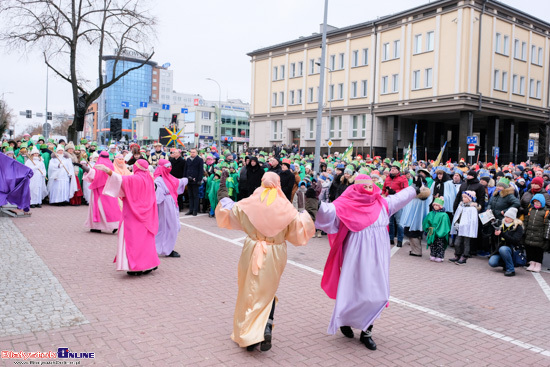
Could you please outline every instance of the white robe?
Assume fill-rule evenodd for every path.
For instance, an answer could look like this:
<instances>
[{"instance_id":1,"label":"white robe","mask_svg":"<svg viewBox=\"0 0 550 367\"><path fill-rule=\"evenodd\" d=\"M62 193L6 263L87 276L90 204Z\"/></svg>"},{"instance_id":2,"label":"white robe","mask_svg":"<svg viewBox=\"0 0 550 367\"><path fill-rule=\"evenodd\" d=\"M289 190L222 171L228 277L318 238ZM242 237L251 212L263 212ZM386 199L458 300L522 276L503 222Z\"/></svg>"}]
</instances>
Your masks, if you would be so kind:
<instances>
[{"instance_id":1,"label":"white robe","mask_svg":"<svg viewBox=\"0 0 550 367\"><path fill-rule=\"evenodd\" d=\"M462 237L477 238L478 234L478 211L476 206L464 206L464 203L461 202L456 211L453 218L451 229L451 234L457 234Z\"/></svg>"},{"instance_id":2,"label":"white robe","mask_svg":"<svg viewBox=\"0 0 550 367\"><path fill-rule=\"evenodd\" d=\"M33 205L42 204L43 199L48 195L48 192L45 181L46 173L46 169L44 163L41 159L37 157L32 160L27 160L25 164L28 167L33 170L33 176L30 180L30 184L31 200L30 204Z\"/></svg>"},{"instance_id":3,"label":"white robe","mask_svg":"<svg viewBox=\"0 0 550 367\"><path fill-rule=\"evenodd\" d=\"M89 187L91 184L92 183L83 179L82 182L83 180L82 184L83 196L87 203L90 203L91 197L91 191L89 188ZM87 165L90 169L91 170L95 164L95 162L91 162Z\"/></svg>"},{"instance_id":4,"label":"white robe","mask_svg":"<svg viewBox=\"0 0 550 367\"><path fill-rule=\"evenodd\" d=\"M54 155L49 164L48 175L49 181L48 183L49 199L50 204L57 203L68 202L73 197L75 192L78 190L74 173L74 167L70 158L60 157L59 161Z\"/></svg>"}]
</instances>

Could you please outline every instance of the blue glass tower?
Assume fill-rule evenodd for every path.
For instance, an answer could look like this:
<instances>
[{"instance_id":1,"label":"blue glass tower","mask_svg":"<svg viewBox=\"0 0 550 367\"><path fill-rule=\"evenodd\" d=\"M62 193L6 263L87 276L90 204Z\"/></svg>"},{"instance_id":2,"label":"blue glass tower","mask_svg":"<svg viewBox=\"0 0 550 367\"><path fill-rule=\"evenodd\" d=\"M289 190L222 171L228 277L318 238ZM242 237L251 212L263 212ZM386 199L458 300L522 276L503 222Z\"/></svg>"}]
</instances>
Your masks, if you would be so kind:
<instances>
[{"instance_id":1,"label":"blue glass tower","mask_svg":"<svg viewBox=\"0 0 550 367\"><path fill-rule=\"evenodd\" d=\"M140 108L140 102L151 103L153 69L158 63L150 61L138 69L130 72L108 88L103 92L104 106L102 126L108 129L110 126L110 118L122 118L122 136L127 135L131 139L132 120L136 115L136 110ZM143 60L126 57L122 57L118 62L116 66L115 75L120 75L125 71L141 64ZM106 82L112 81L113 69L115 66L115 56L107 56L103 58L106 64ZM130 111L129 118L123 119L123 112L124 108L129 108ZM123 107L121 102L129 102L129 107Z\"/></svg>"}]
</instances>

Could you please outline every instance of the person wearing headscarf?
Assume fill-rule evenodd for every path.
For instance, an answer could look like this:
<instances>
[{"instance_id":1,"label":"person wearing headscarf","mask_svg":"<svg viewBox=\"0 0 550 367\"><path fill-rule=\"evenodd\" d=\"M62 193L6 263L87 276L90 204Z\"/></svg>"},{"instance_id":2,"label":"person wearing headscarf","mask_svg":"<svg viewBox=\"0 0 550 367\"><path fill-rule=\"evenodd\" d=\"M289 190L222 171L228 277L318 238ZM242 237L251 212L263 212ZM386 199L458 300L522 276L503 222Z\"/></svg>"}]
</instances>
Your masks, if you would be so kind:
<instances>
[{"instance_id":1,"label":"person wearing headscarf","mask_svg":"<svg viewBox=\"0 0 550 367\"><path fill-rule=\"evenodd\" d=\"M251 195L257 188L261 186L262 179L265 172L259 163L258 158L254 156L252 156L248 165L247 164L246 181L246 196L242 196L245 198Z\"/></svg>"},{"instance_id":2,"label":"person wearing headscarf","mask_svg":"<svg viewBox=\"0 0 550 367\"><path fill-rule=\"evenodd\" d=\"M389 218L416 197L420 189L411 185L392 195L383 198L381 190L368 175L359 174L352 185L333 203L322 202L317 213L315 226L328 234L331 248L324 270L321 287L329 297L336 300L334 309L328 329L328 334L335 334L339 328L346 337L354 338L353 327L361 330L360 340L369 350L376 350L376 345L372 339L372 331L373 323L379 316L388 303L390 294L389 281L390 244L388 230Z\"/></svg>"},{"instance_id":3,"label":"person wearing headscarf","mask_svg":"<svg viewBox=\"0 0 550 367\"><path fill-rule=\"evenodd\" d=\"M130 172L126 164L126 162L123 155L119 153L115 157L113 163L114 167L114 171L122 176L132 175L132 172Z\"/></svg>"},{"instance_id":4,"label":"person wearing headscarf","mask_svg":"<svg viewBox=\"0 0 550 367\"><path fill-rule=\"evenodd\" d=\"M117 254L115 258L116 270L125 271L130 275L138 275L147 274L156 269L160 263L156 250L155 237L158 231L158 211L154 183L149 171L149 163L144 159L138 159L133 166L134 175L122 176L102 164L96 164L94 169L105 172L109 177L106 182L103 194L116 198L121 196L123 204L122 218L119 225L118 237Z\"/></svg>"},{"instance_id":5,"label":"person wearing headscarf","mask_svg":"<svg viewBox=\"0 0 550 367\"><path fill-rule=\"evenodd\" d=\"M274 311L277 300L276 292L287 261L286 240L297 246L304 246L315 233L315 226L308 212L298 213L281 190L279 174L268 172L262 177L262 185L254 191L251 196L236 203L228 197L227 189L225 183L228 173L224 172L221 180L219 194L220 201L216 209L216 218L218 227L243 231L247 234L238 266L238 292L231 338L240 346L252 352L260 343L260 349L265 352L271 348Z\"/></svg>"},{"instance_id":6,"label":"person wearing headscarf","mask_svg":"<svg viewBox=\"0 0 550 367\"><path fill-rule=\"evenodd\" d=\"M46 169L43 161L40 154L39 150L34 146L31 152L31 158L26 161L25 165L33 171L33 175L30 180L30 187L31 197L30 208L41 208L43 199L48 195L45 179L46 179Z\"/></svg>"},{"instance_id":7,"label":"person wearing headscarf","mask_svg":"<svg viewBox=\"0 0 550 367\"><path fill-rule=\"evenodd\" d=\"M85 222L85 227L90 229L90 232L100 233L102 231L116 233L122 216L117 199L103 194L103 191L108 178L107 174L100 170L95 169L95 165L103 165L112 170L114 169L113 164L110 160L108 152L103 152L99 153L99 157L93 168L91 168L83 175L83 181L89 183L90 199L87 218ZM88 167L84 166L85 170Z\"/></svg>"},{"instance_id":8,"label":"person wearing headscarf","mask_svg":"<svg viewBox=\"0 0 550 367\"><path fill-rule=\"evenodd\" d=\"M49 203L56 205L68 205L70 200L78 189L74 169L71 158L64 156L64 149L62 145L59 145L54 152L49 164L48 173L48 181Z\"/></svg>"},{"instance_id":9,"label":"person wearing headscarf","mask_svg":"<svg viewBox=\"0 0 550 367\"><path fill-rule=\"evenodd\" d=\"M156 203L158 207L159 226L155 239L157 254L170 257L180 257L180 254L174 250L178 234L181 227L179 216L178 199L178 195L182 195L188 182L188 178L176 178L171 173L172 165L170 161L160 158L157 162L157 166L154 172L154 178L156 197Z\"/></svg>"}]
</instances>

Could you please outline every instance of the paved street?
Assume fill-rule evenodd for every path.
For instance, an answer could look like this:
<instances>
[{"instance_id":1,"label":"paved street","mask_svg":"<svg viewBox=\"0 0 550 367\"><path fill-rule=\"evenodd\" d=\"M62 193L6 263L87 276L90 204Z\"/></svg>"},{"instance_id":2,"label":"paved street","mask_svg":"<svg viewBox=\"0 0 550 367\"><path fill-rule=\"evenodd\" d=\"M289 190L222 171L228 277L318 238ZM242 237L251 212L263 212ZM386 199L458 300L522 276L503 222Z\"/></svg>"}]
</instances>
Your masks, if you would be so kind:
<instances>
[{"instance_id":1,"label":"paved street","mask_svg":"<svg viewBox=\"0 0 550 367\"><path fill-rule=\"evenodd\" d=\"M320 289L321 274L329 247L327 238L312 239L307 246L298 248L289 245L289 261L282 279L278 295L280 302L276 310L273 347L269 352L246 352L229 339L237 286L237 265L244 233L219 229L208 216L182 217L183 224L176 248L182 258L161 258L159 269L148 276L132 277L114 270L113 260L116 248L116 235L88 233L83 225L88 207L45 207L33 211L32 218L12 219L0 218L0 297L0 346L2 351L47 352L66 347L73 352L94 352L95 360L80 360L81 365L120 366L160 366L171 365L200 366L243 366L266 365L299 366L367 365L386 366L550 366L550 273L535 275L518 268L515 278L505 278L501 270L488 268L487 259L473 258L462 268L448 262L439 264L430 262L426 250L422 259L408 256L408 246L392 250L391 277L392 301L374 326L373 337L378 345L378 351L368 351L358 340L358 331L354 340L338 335L332 336L325 334L334 303ZM3 359L5 365L13 365L13 360Z\"/></svg>"}]
</instances>

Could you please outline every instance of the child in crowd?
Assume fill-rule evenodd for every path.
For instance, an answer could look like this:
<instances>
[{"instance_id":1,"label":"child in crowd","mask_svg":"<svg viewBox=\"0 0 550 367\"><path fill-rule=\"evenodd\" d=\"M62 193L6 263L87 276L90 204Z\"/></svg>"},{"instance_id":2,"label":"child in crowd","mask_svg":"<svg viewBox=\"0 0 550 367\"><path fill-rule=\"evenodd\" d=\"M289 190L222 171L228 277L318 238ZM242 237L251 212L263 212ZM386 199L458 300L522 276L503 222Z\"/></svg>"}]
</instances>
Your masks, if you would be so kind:
<instances>
[{"instance_id":1,"label":"child in crowd","mask_svg":"<svg viewBox=\"0 0 550 367\"><path fill-rule=\"evenodd\" d=\"M458 234L455 245L455 257L448 260L458 265L465 265L468 257L470 257L470 240L477 238L478 232L478 212L480 207L476 202L476 195L475 191L465 191L462 195L462 201L459 205L454 215L451 231L451 234Z\"/></svg>"},{"instance_id":2,"label":"child in crowd","mask_svg":"<svg viewBox=\"0 0 550 367\"><path fill-rule=\"evenodd\" d=\"M293 204L296 209L300 212L304 212L306 203L306 198L305 194L307 190L307 185L305 181L300 181L298 188L294 197Z\"/></svg>"},{"instance_id":3,"label":"child in crowd","mask_svg":"<svg viewBox=\"0 0 550 367\"><path fill-rule=\"evenodd\" d=\"M493 253L489 260L489 266L494 267L500 266L504 267L505 273L504 275L508 277L515 276L515 271L513 257L513 252L515 247L519 246L522 237L524 233L521 220L517 219L517 214L518 210L515 208L510 208L505 212L503 221L500 227L494 232L497 239L496 249Z\"/></svg>"},{"instance_id":4,"label":"child in crowd","mask_svg":"<svg viewBox=\"0 0 550 367\"><path fill-rule=\"evenodd\" d=\"M524 239L527 261L531 263L526 270L534 272L540 272L544 251L547 244L547 240L545 240L545 233L547 233L548 227L548 217L549 211L545 210L546 201L543 194L538 193L534 195L531 201L531 207L525 217L525 241Z\"/></svg>"},{"instance_id":5,"label":"child in crowd","mask_svg":"<svg viewBox=\"0 0 550 367\"><path fill-rule=\"evenodd\" d=\"M430 249L430 261L443 262L446 247L447 247L450 229L450 222L449 215L445 212L444 205L444 197L438 197L433 200L432 206L433 210L423 219L423 229L427 234L427 245Z\"/></svg>"}]
</instances>

